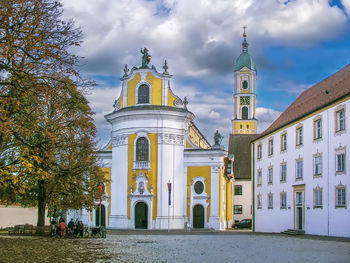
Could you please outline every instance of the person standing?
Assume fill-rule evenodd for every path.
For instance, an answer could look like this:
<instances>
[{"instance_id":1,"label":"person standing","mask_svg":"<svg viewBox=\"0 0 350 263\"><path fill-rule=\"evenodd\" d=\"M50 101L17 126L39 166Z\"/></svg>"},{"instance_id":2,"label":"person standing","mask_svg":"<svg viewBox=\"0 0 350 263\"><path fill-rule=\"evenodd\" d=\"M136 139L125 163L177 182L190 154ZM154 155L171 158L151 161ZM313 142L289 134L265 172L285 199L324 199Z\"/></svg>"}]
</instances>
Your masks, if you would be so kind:
<instances>
[{"instance_id":1,"label":"person standing","mask_svg":"<svg viewBox=\"0 0 350 263\"><path fill-rule=\"evenodd\" d=\"M59 223L59 227L61 232L61 237L65 237L65 231L66 227L64 219Z\"/></svg>"},{"instance_id":2,"label":"person standing","mask_svg":"<svg viewBox=\"0 0 350 263\"><path fill-rule=\"evenodd\" d=\"M74 222L72 217L68 224L68 236L72 236L73 235L74 227Z\"/></svg>"}]
</instances>

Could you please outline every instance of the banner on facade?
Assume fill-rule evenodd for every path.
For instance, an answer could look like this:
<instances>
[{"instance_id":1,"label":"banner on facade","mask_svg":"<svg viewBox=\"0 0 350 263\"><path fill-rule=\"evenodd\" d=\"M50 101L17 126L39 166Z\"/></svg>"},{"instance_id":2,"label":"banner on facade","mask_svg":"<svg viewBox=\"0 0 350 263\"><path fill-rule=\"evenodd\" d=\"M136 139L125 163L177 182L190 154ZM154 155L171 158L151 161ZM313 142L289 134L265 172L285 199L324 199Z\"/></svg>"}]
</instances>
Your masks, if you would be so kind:
<instances>
[{"instance_id":1,"label":"banner on facade","mask_svg":"<svg viewBox=\"0 0 350 263\"><path fill-rule=\"evenodd\" d=\"M169 183L171 182L167 183L169 196L168 198L169 200L169 207L171 204L171 183Z\"/></svg>"}]
</instances>

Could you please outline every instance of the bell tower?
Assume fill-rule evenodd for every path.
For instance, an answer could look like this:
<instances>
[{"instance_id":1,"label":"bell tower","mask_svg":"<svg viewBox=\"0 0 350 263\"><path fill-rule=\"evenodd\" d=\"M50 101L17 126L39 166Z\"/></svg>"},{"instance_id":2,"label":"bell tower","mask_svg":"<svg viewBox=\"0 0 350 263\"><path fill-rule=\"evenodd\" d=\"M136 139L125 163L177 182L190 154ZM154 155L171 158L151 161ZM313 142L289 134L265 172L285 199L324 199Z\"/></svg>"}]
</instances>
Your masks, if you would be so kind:
<instances>
[{"instance_id":1,"label":"bell tower","mask_svg":"<svg viewBox=\"0 0 350 263\"><path fill-rule=\"evenodd\" d=\"M245 31L246 27L244 26L243 38L242 47L242 52L236 61L234 68L234 116L232 122L233 134L256 134L256 126L255 111L256 95L255 91L256 85L256 78L257 74L256 69L255 62L253 58L248 52L248 43L246 39L247 36Z\"/></svg>"}]
</instances>

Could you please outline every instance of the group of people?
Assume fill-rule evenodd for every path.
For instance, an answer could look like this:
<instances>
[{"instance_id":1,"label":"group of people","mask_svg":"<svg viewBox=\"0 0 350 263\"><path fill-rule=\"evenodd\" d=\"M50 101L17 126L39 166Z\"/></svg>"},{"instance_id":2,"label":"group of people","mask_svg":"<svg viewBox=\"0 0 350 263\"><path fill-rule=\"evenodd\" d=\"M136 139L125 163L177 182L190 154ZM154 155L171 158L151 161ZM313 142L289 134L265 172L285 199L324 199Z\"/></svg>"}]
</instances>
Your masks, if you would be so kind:
<instances>
[{"instance_id":1,"label":"group of people","mask_svg":"<svg viewBox=\"0 0 350 263\"><path fill-rule=\"evenodd\" d=\"M51 222L51 236L55 236L56 235L61 237L65 237L67 232L67 236L76 236L80 235L80 237L83 237L84 231L84 225L82 221L80 220L76 220L75 223L73 219L72 218L69 222L67 226L65 223L65 219L60 218L58 226L55 218L53 218Z\"/></svg>"}]
</instances>

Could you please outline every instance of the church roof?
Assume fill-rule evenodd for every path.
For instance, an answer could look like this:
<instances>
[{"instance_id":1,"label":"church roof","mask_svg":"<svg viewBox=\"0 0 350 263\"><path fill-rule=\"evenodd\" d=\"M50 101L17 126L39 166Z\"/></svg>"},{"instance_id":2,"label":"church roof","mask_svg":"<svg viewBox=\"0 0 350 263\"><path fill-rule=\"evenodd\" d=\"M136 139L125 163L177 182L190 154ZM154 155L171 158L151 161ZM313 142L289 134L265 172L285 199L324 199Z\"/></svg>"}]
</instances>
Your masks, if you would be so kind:
<instances>
[{"instance_id":1,"label":"church roof","mask_svg":"<svg viewBox=\"0 0 350 263\"><path fill-rule=\"evenodd\" d=\"M292 122L302 118L307 115L328 105L346 96L350 95L350 64L339 71L315 85L300 94L298 98L258 137L260 138Z\"/></svg>"},{"instance_id":2,"label":"church roof","mask_svg":"<svg viewBox=\"0 0 350 263\"><path fill-rule=\"evenodd\" d=\"M241 54L236 61L234 71L238 71L245 67L249 68L251 70L256 70L256 66L254 60L254 58L247 52L242 52Z\"/></svg>"},{"instance_id":3,"label":"church roof","mask_svg":"<svg viewBox=\"0 0 350 263\"><path fill-rule=\"evenodd\" d=\"M259 135L253 134L230 134L229 143L228 154L233 154L234 156L233 171L235 180L246 179L251 179L251 142Z\"/></svg>"}]
</instances>

